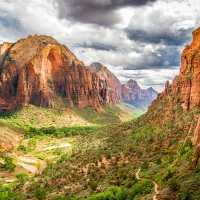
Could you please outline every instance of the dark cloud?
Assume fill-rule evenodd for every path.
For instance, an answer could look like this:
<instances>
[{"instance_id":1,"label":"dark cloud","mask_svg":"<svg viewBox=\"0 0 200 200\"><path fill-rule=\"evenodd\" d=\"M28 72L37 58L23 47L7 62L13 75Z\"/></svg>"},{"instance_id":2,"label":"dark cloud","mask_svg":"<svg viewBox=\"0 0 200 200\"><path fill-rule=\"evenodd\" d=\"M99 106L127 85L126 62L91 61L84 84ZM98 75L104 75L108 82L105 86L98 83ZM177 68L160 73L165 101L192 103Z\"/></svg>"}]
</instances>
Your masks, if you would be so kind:
<instances>
[{"instance_id":1,"label":"dark cloud","mask_svg":"<svg viewBox=\"0 0 200 200\"><path fill-rule=\"evenodd\" d=\"M9 34L11 35L18 36L22 37L27 35L27 33L23 26L22 25L19 20L6 15L2 15L2 17L0 14L0 26L2 34L4 31L7 35Z\"/></svg>"},{"instance_id":2,"label":"dark cloud","mask_svg":"<svg viewBox=\"0 0 200 200\"><path fill-rule=\"evenodd\" d=\"M124 7L131 6L137 7L145 5L156 1L158 0L86 0L82 1L78 0L55 0L54 2L54 6L57 7L59 16L61 18L70 19L77 22L85 23L96 24L104 26L111 26L120 22L121 18L117 10Z\"/></svg>"},{"instance_id":3,"label":"dark cloud","mask_svg":"<svg viewBox=\"0 0 200 200\"><path fill-rule=\"evenodd\" d=\"M113 45L105 44L97 42L88 44L86 42L82 43L84 44L78 45L77 46L85 48L91 48L96 50L109 51L117 51L117 47Z\"/></svg>"},{"instance_id":4,"label":"dark cloud","mask_svg":"<svg viewBox=\"0 0 200 200\"><path fill-rule=\"evenodd\" d=\"M4 27L9 27L10 25L9 21L6 19L0 16L0 24Z\"/></svg>"},{"instance_id":5,"label":"dark cloud","mask_svg":"<svg viewBox=\"0 0 200 200\"><path fill-rule=\"evenodd\" d=\"M175 68L178 66L180 66L180 53L178 49L174 48L166 47L167 48L157 50L153 52L149 51L150 52L146 52L142 55L142 59L136 60L133 59L133 63L130 65L124 66L123 69L126 70L136 70L155 69L164 69Z\"/></svg>"},{"instance_id":6,"label":"dark cloud","mask_svg":"<svg viewBox=\"0 0 200 200\"><path fill-rule=\"evenodd\" d=\"M152 43L157 44L162 43L168 45L177 45L179 46L188 43L188 41L191 41L191 33L193 29L181 29L174 33L171 31L170 30L166 31L165 30L156 32L156 30L153 32L149 32L145 30L139 29L126 28L125 31L127 35L130 40L142 42L147 43Z\"/></svg>"}]
</instances>

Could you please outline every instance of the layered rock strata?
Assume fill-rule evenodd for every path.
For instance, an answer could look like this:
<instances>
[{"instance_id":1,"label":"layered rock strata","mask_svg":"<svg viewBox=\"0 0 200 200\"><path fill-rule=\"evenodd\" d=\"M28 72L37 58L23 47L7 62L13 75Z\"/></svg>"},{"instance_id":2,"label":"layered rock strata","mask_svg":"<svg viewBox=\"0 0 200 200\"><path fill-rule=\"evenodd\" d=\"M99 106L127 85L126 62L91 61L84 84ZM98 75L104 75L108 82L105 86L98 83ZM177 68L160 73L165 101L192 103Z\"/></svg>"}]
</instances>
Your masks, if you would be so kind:
<instances>
[{"instance_id":1,"label":"layered rock strata","mask_svg":"<svg viewBox=\"0 0 200 200\"><path fill-rule=\"evenodd\" d=\"M165 89L163 93L159 94L159 98L164 98L168 96L169 99L170 97L170 102L180 102L184 111L188 111L196 106L200 107L200 28L199 28L193 32L193 40L191 44L186 46L182 53L181 59L181 63L180 74L174 78L174 79L171 85L168 80L165 85Z\"/></svg>"},{"instance_id":2,"label":"layered rock strata","mask_svg":"<svg viewBox=\"0 0 200 200\"><path fill-rule=\"evenodd\" d=\"M113 102L118 102L122 100L122 85L118 78L105 67L101 64L96 62L94 63L92 63L88 68L91 72L96 74L99 77L103 84L107 86L108 91L109 95L111 98Z\"/></svg>"},{"instance_id":3,"label":"layered rock strata","mask_svg":"<svg viewBox=\"0 0 200 200\"><path fill-rule=\"evenodd\" d=\"M45 107L55 107L54 98L57 96L63 97L68 104L77 106L81 108L88 106L98 107L102 104L111 101L109 97L106 85L102 82L98 76L88 70L81 61L77 59L69 49L64 45L59 44L56 40L48 36L41 36L35 35L18 41L12 44L6 43L0 46L0 110L6 111L10 111L19 106L25 106L29 104Z\"/></svg>"}]
</instances>

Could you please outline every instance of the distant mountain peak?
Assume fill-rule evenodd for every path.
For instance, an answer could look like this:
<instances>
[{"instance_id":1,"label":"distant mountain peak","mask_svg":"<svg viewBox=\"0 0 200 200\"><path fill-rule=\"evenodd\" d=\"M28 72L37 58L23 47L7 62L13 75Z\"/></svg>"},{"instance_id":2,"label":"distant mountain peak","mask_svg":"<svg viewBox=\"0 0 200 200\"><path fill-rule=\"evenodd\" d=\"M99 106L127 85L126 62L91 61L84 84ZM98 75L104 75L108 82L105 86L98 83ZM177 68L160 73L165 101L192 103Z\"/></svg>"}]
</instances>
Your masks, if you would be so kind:
<instances>
[{"instance_id":1,"label":"distant mountain peak","mask_svg":"<svg viewBox=\"0 0 200 200\"><path fill-rule=\"evenodd\" d=\"M114 102L123 101L125 101L131 104L133 104L135 100L137 103L136 107L146 110L149 105L150 105L151 101L155 99L157 96L157 91L155 91L152 87L149 89L141 89L137 82L135 80L131 79L125 84L121 84L121 83L117 77L110 71L101 64L97 62L93 62L88 68L93 73L94 73L99 76L101 80L105 82L105 83L108 87L108 92ZM142 103L144 105L140 106L140 105L142 101L146 101Z\"/></svg>"},{"instance_id":2,"label":"distant mountain peak","mask_svg":"<svg viewBox=\"0 0 200 200\"><path fill-rule=\"evenodd\" d=\"M137 83L135 80L131 79L126 83Z\"/></svg>"},{"instance_id":3,"label":"distant mountain peak","mask_svg":"<svg viewBox=\"0 0 200 200\"><path fill-rule=\"evenodd\" d=\"M132 87L139 87L138 83L134 80L132 79L130 79L126 84L127 86Z\"/></svg>"},{"instance_id":4,"label":"distant mountain peak","mask_svg":"<svg viewBox=\"0 0 200 200\"><path fill-rule=\"evenodd\" d=\"M108 70L110 72L109 70L100 63L96 62L92 63L88 68L89 68L91 72L96 73L100 71Z\"/></svg>"},{"instance_id":5,"label":"distant mountain peak","mask_svg":"<svg viewBox=\"0 0 200 200\"><path fill-rule=\"evenodd\" d=\"M101 81L102 81L107 85L108 89L109 96L110 96L113 102L119 102L121 99L121 93L122 87L121 83L117 77L109 70L101 64L97 62L93 62L88 68L91 72L96 74L96 75L100 77Z\"/></svg>"}]
</instances>

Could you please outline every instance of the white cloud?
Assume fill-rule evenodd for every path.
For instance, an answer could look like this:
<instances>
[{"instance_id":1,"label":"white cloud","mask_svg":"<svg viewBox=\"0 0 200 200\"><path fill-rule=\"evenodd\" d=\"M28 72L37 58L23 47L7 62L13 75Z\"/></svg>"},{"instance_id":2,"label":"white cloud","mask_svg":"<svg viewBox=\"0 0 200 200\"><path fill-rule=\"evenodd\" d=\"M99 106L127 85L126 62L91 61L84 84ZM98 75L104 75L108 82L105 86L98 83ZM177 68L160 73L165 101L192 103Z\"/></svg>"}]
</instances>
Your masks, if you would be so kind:
<instances>
[{"instance_id":1,"label":"white cloud","mask_svg":"<svg viewBox=\"0 0 200 200\"><path fill-rule=\"evenodd\" d=\"M82 22L73 21L69 18L59 19L58 7L54 0L46 0L42 1L28 0L24 1L18 0L0 0L0 42L7 41L15 41L30 34L45 34L56 38L61 43L67 45L78 58L88 65L94 62L99 62L108 67L122 81L128 81L132 76L144 88L151 86L161 91L167 78L172 79L178 72L178 68L180 64L180 54L186 42L189 42L191 38L191 31L200 25L200 12L199 14L200 1L194 0L159 0L153 4L140 7L123 7L115 12L119 14L119 21L115 25L106 27ZM105 0L100 2L101 6L107 5L110 1Z\"/></svg>"}]
</instances>

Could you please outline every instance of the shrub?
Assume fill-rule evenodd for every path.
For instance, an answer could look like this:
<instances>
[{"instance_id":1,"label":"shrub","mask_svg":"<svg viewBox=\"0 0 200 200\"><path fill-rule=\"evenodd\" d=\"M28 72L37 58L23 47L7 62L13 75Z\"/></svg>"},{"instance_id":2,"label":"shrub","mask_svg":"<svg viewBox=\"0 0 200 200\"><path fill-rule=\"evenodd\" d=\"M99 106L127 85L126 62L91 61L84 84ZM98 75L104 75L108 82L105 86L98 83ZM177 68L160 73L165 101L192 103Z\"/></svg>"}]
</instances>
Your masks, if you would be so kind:
<instances>
[{"instance_id":1,"label":"shrub","mask_svg":"<svg viewBox=\"0 0 200 200\"><path fill-rule=\"evenodd\" d=\"M28 175L23 173L19 174L17 174L16 177L22 185L23 184L28 180Z\"/></svg>"},{"instance_id":2,"label":"shrub","mask_svg":"<svg viewBox=\"0 0 200 200\"><path fill-rule=\"evenodd\" d=\"M161 158L159 156L157 159L156 157L155 163L158 165L160 165L162 162Z\"/></svg>"},{"instance_id":3,"label":"shrub","mask_svg":"<svg viewBox=\"0 0 200 200\"><path fill-rule=\"evenodd\" d=\"M171 177L168 181L168 185L171 190L175 191L179 189L179 186L175 178L173 177L172 179Z\"/></svg>"},{"instance_id":4,"label":"shrub","mask_svg":"<svg viewBox=\"0 0 200 200\"><path fill-rule=\"evenodd\" d=\"M200 172L200 166L196 166L194 170L195 174L196 173Z\"/></svg>"},{"instance_id":5,"label":"shrub","mask_svg":"<svg viewBox=\"0 0 200 200\"><path fill-rule=\"evenodd\" d=\"M146 159L142 165L141 166L142 171L143 170L148 169L149 165L147 160Z\"/></svg>"},{"instance_id":6,"label":"shrub","mask_svg":"<svg viewBox=\"0 0 200 200\"><path fill-rule=\"evenodd\" d=\"M46 197L46 189L42 188L41 189L37 189L34 195L38 200L44 200Z\"/></svg>"},{"instance_id":7,"label":"shrub","mask_svg":"<svg viewBox=\"0 0 200 200\"><path fill-rule=\"evenodd\" d=\"M20 144L17 149L17 150L22 151L26 151L27 150L25 146L21 144Z\"/></svg>"},{"instance_id":8,"label":"shrub","mask_svg":"<svg viewBox=\"0 0 200 200\"><path fill-rule=\"evenodd\" d=\"M35 138L31 138L30 140L29 138L28 144L28 148L31 150L35 149L36 145L36 143L37 143Z\"/></svg>"},{"instance_id":9,"label":"shrub","mask_svg":"<svg viewBox=\"0 0 200 200\"><path fill-rule=\"evenodd\" d=\"M2 186L1 184L0 189L0 199L2 200L6 200L13 196L13 194L10 188L6 186Z\"/></svg>"},{"instance_id":10,"label":"shrub","mask_svg":"<svg viewBox=\"0 0 200 200\"><path fill-rule=\"evenodd\" d=\"M89 182L90 187L92 190L96 190L96 189L98 185L98 183L94 180L93 180Z\"/></svg>"},{"instance_id":11,"label":"shrub","mask_svg":"<svg viewBox=\"0 0 200 200\"><path fill-rule=\"evenodd\" d=\"M190 191L188 189L184 191L184 195L182 199L183 200L192 200L192 197Z\"/></svg>"},{"instance_id":12,"label":"shrub","mask_svg":"<svg viewBox=\"0 0 200 200\"><path fill-rule=\"evenodd\" d=\"M13 162L13 159L9 157L5 156L4 159L4 164L1 164L0 162L0 169L4 169L9 171L12 172L13 172L16 166Z\"/></svg>"}]
</instances>

